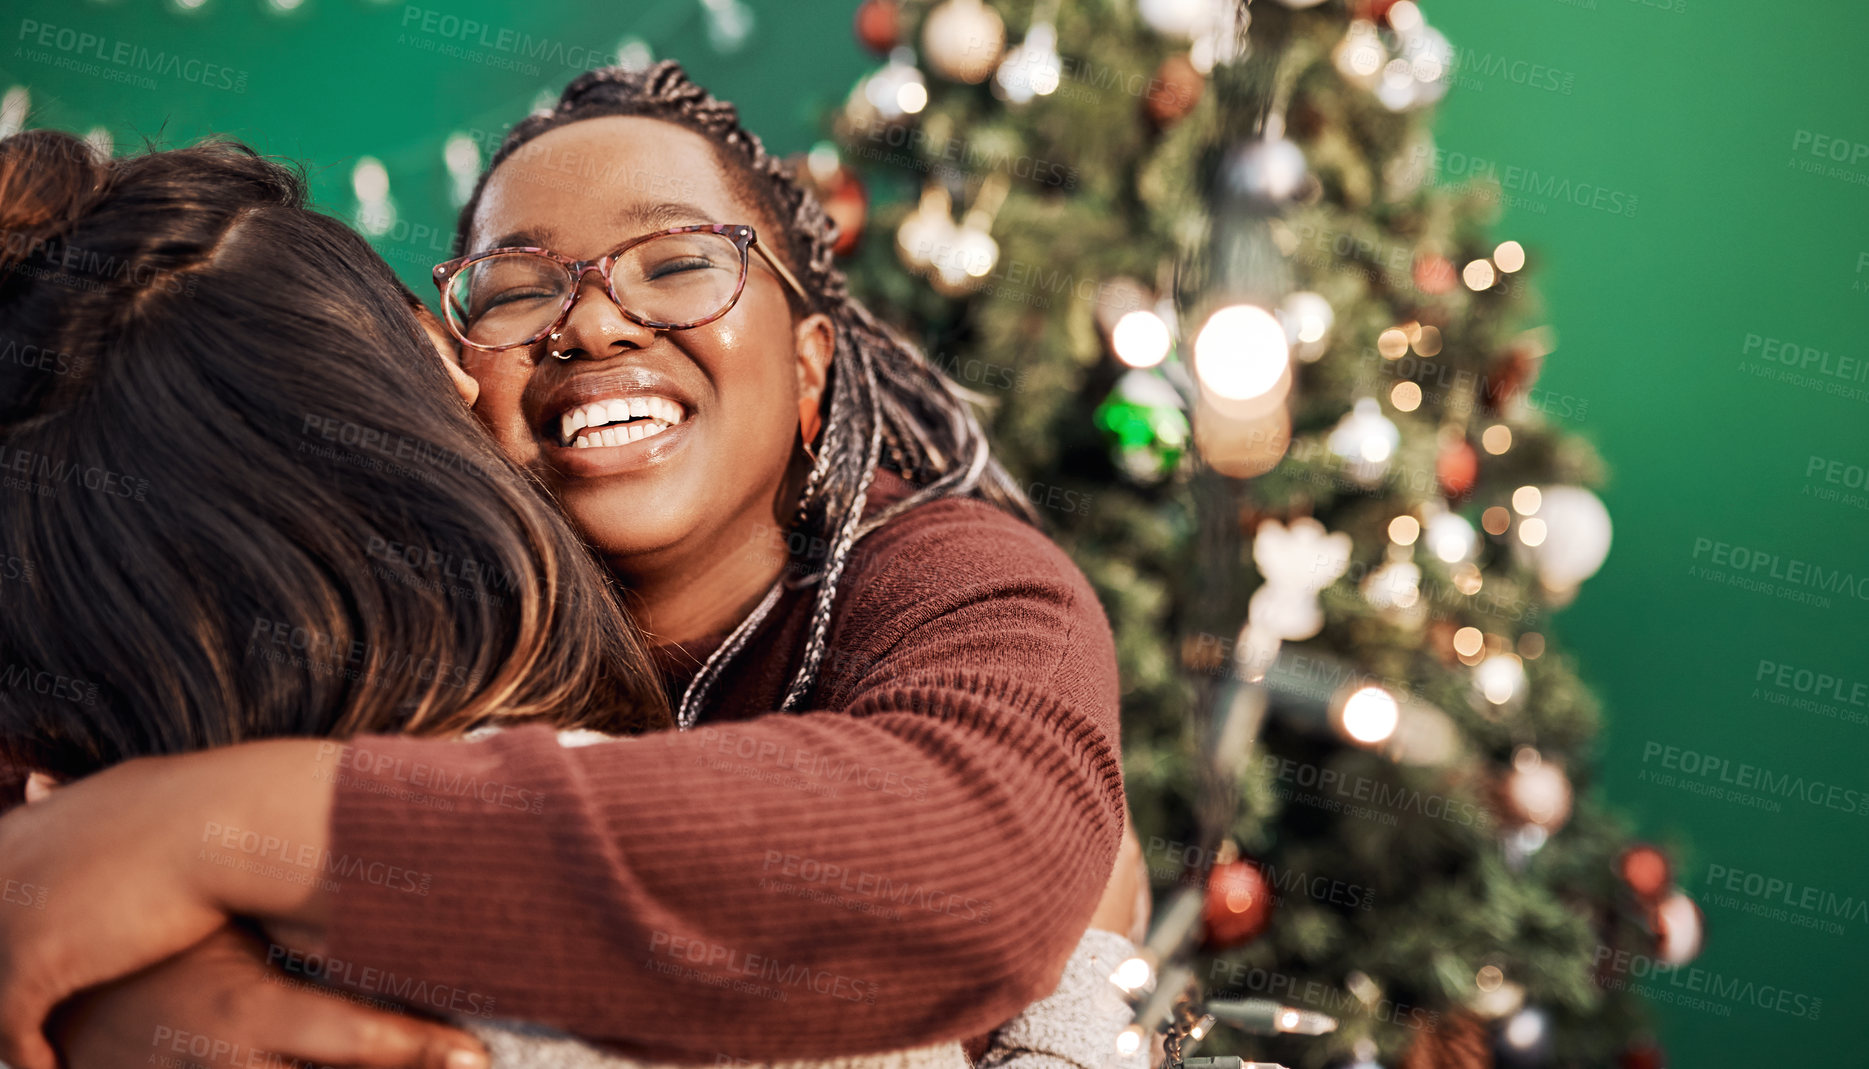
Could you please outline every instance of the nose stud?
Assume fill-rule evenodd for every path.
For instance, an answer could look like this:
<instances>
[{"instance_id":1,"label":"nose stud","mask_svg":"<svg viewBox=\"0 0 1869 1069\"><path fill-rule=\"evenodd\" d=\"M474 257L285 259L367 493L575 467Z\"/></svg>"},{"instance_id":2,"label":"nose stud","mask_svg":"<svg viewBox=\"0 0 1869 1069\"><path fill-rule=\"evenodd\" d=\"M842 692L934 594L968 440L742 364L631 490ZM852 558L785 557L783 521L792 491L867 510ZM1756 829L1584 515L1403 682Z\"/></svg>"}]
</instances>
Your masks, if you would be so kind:
<instances>
[{"instance_id":1,"label":"nose stud","mask_svg":"<svg viewBox=\"0 0 1869 1069\"><path fill-rule=\"evenodd\" d=\"M560 360L569 360L570 356L556 348L551 349L551 356ZM550 342L557 343L561 340L561 333L555 332L549 335Z\"/></svg>"}]
</instances>

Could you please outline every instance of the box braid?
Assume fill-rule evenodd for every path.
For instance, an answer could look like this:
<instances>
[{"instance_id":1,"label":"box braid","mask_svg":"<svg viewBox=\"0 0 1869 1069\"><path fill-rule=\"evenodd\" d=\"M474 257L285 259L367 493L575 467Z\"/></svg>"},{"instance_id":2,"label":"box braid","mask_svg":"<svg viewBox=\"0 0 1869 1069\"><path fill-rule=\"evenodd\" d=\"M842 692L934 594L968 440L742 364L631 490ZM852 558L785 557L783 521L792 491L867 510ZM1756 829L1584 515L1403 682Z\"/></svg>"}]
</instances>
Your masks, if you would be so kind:
<instances>
[{"instance_id":1,"label":"box braid","mask_svg":"<svg viewBox=\"0 0 1869 1069\"><path fill-rule=\"evenodd\" d=\"M852 548L866 534L916 505L942 497L974 497L1035 523L1030 504L991 453L968 394L927 361L920 350L850 296L845 276L833 264L834 227L818 203L738 120L736 109L692 82L677 62L664 60L643 71L612 67L588 72L569 83L555 106L532 114L509 131L459 216L459 240L466 242L488 174L529 142L547 131L579 120L622 115L655 118L690 129L708 138L739 191L782 227L775 250L790 263L810 297L805 313L824 312L834 325L836 339L822 448L804 486L795 523L807 548L808 581L819 586L803 658L782 700L781 710L797 709L812 690L823 659L833 604ZM691 726L712 684L778 602L781 581L700 668L683 697L677 719L683 728ZM891 466L917 488L910 496L866 521L863 516L868 490L886 451Z\"/></svg>"}]
</instances>

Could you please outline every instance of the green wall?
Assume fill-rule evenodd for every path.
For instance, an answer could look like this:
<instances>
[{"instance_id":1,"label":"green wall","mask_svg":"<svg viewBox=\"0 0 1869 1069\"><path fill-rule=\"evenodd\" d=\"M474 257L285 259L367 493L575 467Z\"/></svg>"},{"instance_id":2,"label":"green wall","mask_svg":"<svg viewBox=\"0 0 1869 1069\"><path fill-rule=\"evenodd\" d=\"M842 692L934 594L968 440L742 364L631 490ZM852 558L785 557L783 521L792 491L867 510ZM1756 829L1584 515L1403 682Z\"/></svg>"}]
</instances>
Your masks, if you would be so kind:
<instances>
[{"instance_id":1,"label":"green wall","mask_svg":"<svg viewBox=\"0 0 1869 1069\"><path fill-rule=\"evenodd\" d=\"M1609 460L1616 549L1557 626L1609 711L1599 789L1628 813L1638 836L1676 847L1679 882L1703 902L1710 942L1697 967L1660 984L1662 1037L1677 1066L1739 1065L1794 1056L1804 1065L1868 1065L1869 1017L1854 1002L1869 936L1869 804L1826 788L1869 793L1869 670L1857 654L1869 632L1869 344L1869 64L1869 9L1834 1L1778 7L1727 0L1428 0L1427 14L1460 48L1465 67L1438 124L1445 180L1488 168L1507 186L1499 234L1528 244L1560 340L1540 383ZM800 151L819 135L818 118L872 62L849 35L850 2L752 0L759 26L744 51L727 58L709 48L694 0L401 3L313 0L284 15L261 0L209 0L189 14L165 3L8 0L0 85L31 88L37 125L108 129L120 147L150 136L169 146L221 132L306 163L321 204L348 214L350 166L363 154L386 163L402 223L377 244L414 286L446 252L452 212L441 148L450 132L490 137L628 35L687 62L698 79L735 101L778 150ZM1803 797L1771 795L1774 784L1802 779ZM463 32L444 15L484 24Z\"/></svg>"}]
</instances>

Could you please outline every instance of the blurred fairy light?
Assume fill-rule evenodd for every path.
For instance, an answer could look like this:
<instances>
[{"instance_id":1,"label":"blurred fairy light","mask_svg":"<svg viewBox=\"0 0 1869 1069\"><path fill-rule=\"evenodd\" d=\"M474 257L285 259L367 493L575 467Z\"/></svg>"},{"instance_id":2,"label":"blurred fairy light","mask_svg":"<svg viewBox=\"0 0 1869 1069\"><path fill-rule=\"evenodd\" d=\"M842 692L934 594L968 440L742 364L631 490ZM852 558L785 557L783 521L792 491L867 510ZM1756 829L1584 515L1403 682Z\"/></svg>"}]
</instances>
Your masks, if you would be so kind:
<instances>
[{"instance_id":1,"label":"blurred fairy light","mask_svg":"<svg viewBox=\"0 0 1869 1069\"><path fill-rule=\"evenodd\" d=\"M1508 529L1510 525L1510 512L1502 506L1492 506L1484 510L1481 520L1482 529L1488 534L1496 536L1503 535Z\"/></svg>"},{"instance_id":2,"label":"blurred fairy light","mask_svg":"<svg viewBox=\"0 0 1869 1069\"><path fill-rule=\"evenodd\" d=\"M1343 731L1351 740L1364 745L1379 744L1393 735L1400 719L1399 705L1392 694L1379 686L1365 686L1355 691L1346 698L1342 707L1341 720Z\"/></svg>"},{"instance_id":3,"label":"blurred fairy light","mask_svg":"<svg viewBox=\"0 0 1869 1069\"><path fill-rule=\"evenodd\" d=\"M1521 515L1527 516L1534 515L1538 512L1542 504L1542 494L1538 487L1528 485L1520 487L1513 492L1511 500L1513 509Z\"/></svg>"},{"instance_id":4,"label":"blurred fairy light","mask_svg":"<svg viewBox=\"0 0 1869 1069\"><path fill-rule=\"evenodd\" d=\"M1388 9L1387 19L1391 27L1400 34L1411 33L1422 25L1424 21L1419 8L1412 0L1399 0Z\"/></svg>"},{"instance_id":5,"label":"blurred fairy light","mask_svg":"<svg viewBox=\"0 0 1869 1069\"><path fill-rule=\"evenodd\" d=\"M391 231L396 221L396 209L389 195L390 181L387 171L381 160L365 155L354 165L351 176L352 189L359 203L356 215L356 226L368 236L380 236Z\"/></svg>"},{"instance_id":6,"label":"blurred fairy light","mask_svg":"<svg viewBox=\"0 0 1869 1069\"><path fill-rule=\"evenodd\" d=\"M1289 348L1284 328L1272 314L1254 305L1241 304L1224 307L1214 312L1202 327L1194 342L1194 370L1203 388L1225 400L1242 401L1261 397L1273 391L1282 381L1289 367Z\"/></svg>"},{"instance_id":7,"label":"blurred fairy light","mask_svg":"<svg viewBox=\"0 0 1869 1069\"><path fill-rule=\"evenodd\" d=\"M615 65L625 70L636 72L645 70L654 63L654 54L651 45L641 37L627 36L618 43L615 54Z\"/></svg>"},{"instance_id":8,"label":"blurred fairy light","mask_svg":"<svg viewBox=\"0 0 1869 1069\"><path fill-rule=\"evenodd\" d=\"M1469 559L1475 551L1477 537L1470 524L1459 514L1444 512L1431 518L1427 526L1427 543L1431 552L1444 563L1453 564Z\"/></svg>"},{"instance_id":9,"label":"blurred fairy light","mask_svg":"<svg viewBox=\"0 0 1869 1069\"><path fill-rule=\"evenodd\" d=\"M0 99L0 137L7 137L19 132L23 129L31 107L30 91L24 86L12 86Z\"/></svg>"},{"instance_id":10,"label":"blurred fairy light","mask_svg":"<svg viewBox=\"0 0 1869 1069\"><path fill-rule=\"evenodd\" d=\"M706 20L706 33L710 45L715 51L724 55L734 54L743 49L752 36L756 21L753 9L741 0L701 0Z\"/></svg>"},{"instance_id":11,"label":"blurred fairy light","mask_svg":"<svg viewBox=\"0 0 1869 1069\"><path fill-rule=\"evenodd\" d=\"M1482 433L1481 440L1482 446L1490 455L1502 455L1511 448L1512 436L1510 429L1503 424L1494 424L1487 427Z\"/></svg>"},{"instance_id":12,"label":"blurred fairy light","mask_svg":"<svg viewBox=\"0 0 1869 1069\"><path fill-rule=\"evenodd\" d=\"M1412 412L1418 409L1422 400L1422 391L1416 383L1408 381L1403 381L1392 388L1390 396L1391 403L1399 412Z\"/></svg>"},{"instance_id":13,"label":"blurred fairy light","mask_svg":"<svg viewBox=\"0 0 1869 1069\"><path fill-rule=\"evenodd\" d=\"M1116 1037L1115 1044L1117 1052L1121 1055L1126 1056L1132 1055L1140 1051L1143 1045L1144 1037L1143 1029L1138 1025L1132 1024L1126 1028Z\"/></svg>"},{"instance_id":14,"label":"blurred fairy light","mask_svg":"<svg viewBox=\"0 0 1869 1069\"><path fill-rule=\"evenodd\" d=\"M1145 958L1139 956L1126 959L1111 975L1110 981L1126 993L1132 993L1149 986L1153 979L1154 971L1150 964Z\"/></svg>"},{"instance_id":15,"label":"blurred fairy light","mask_svg":"<svg viewBox=\"0 0 1869 1069\"><path fill-rule=\"evenodd\" d=\"M899 47L891 52L888 63L864 81L862 91L865 99L883 119L893 120L908 114L916 114L924 109L928 101L928 95L923 75L915 63L913 50L904 47Z\"/></svg>"},{"instance_id":16,"label":"blurred fairy light","mask_svg":"<svg viewBox=\"0 0 1869 1069\"><path fill-rule=\"evenodd\" d=\"M452 203L457 207L464 205L471 196L479 175L481 163L481 154L478 142L472 136L457 132L448 137L443 147L443 158L445 167L450 179L450 195Z\"/></svg>"},{"instance_id":17,"label":"blurred fairy light","mask_svg":"<svg viewBox=\"0 0 1869 1069\"><path fill-rule=\"evenodd\" d=\"M1487 657L1475 666L1473 676L1474 685L1485 700L1494 705L1501 706L1513 702L1521 695L1525 682L1525 673L1520 657L1510 653L1499 653Z\"/></svg>"},{"instance_id":18,"label":"blurred fairy light","mask_svg":"<svg viewBox=\"0 0 1869 1069\"><path fill-rule=\"evenodd\" d=\"M1116 322L1111 335L1112 347L1118 359L1128 366L1136 368L1147 368L1161 364L1172 348L1172 335L1165 321L1152 310L1138 309L1125 314Z\"/></svg>"},{"instance_id":19,"label":"blurred fairy light","mask_svg":"<svg viewBox=\"0 0 1869 1069\"><path fill-rule=\"evenodd\" d=\"M1420 523L1413 516L1404 514L1393 518L1387 528L1390 539L1399 546L1409 546L1415 544L1420 532Z\"/></svg>"},{"instance_id":20,"label":"blurred fairy light","mask_svg":"<svg viewBox=\"0 0 1869 1069\"><path fill-rule=\"evenodd\" d=\"M1457 630L1453 638L1453 645L1456 653L1465 658L1475 657L1484 647L1484 635L1477 627L1465 626Z\"/></svg>"},{"instance_id":21,"label":"blurred fairy light","mask_svg":"<svg viewBox=\"0 0 1869 1069\"><path fill-rule=\"evenodd\" d=\"M293 11L300 7L304 0L267 0L268 6L276 12L284 13Z\"/></svg>"},{"instance_id":22,"label":"blurred fairy light","mask_svg":"<svg viewBox=\"0 0 1869 1069\"><path fill-rule=\"evenodd\" d=\"M1500 271L1506 273L1513 273L1523 268L1525 261L1525 251L1519 242L1510 240L1500 244L1495 250L1492 259Z\"/></svg>"},{"instance_id":23,"label":"blurred fairy light","mask_svg":"<svg viewBox=\"0 0 1869 1069\"><path fill-rule=\"evenodd\" d=\"M1471 291L1482 291L1494 286L1497 277L1493 266L1488 260L1477 259L1468 263L1462 271L1463 282Z\"/></svg>"},{"instance_id":24,"label":"blurred fairy light","mask_svg":"<svg viewBox=\"0 0 1869 1069\"><path fill-rule=\"evenodd\" d=\"M1398 359L1407 354L1409 346L1408 335L1399 327L1391 327L1378 334L1377 347L1379 354L1387 359Z\"/></svg>"},{"instance_id":25,"label":"blurred fairy light","mask_svg":"<svg viewBox=\"0 0 1869 1069\"><path fill-rule=\"evenodd\" d=\"M1547 525L1542 519L1531 517L1522 521L1519 527L1519 539L1528 547L1539 547L1545 542L1547 535Z\"/></svg>"}]
</instances>

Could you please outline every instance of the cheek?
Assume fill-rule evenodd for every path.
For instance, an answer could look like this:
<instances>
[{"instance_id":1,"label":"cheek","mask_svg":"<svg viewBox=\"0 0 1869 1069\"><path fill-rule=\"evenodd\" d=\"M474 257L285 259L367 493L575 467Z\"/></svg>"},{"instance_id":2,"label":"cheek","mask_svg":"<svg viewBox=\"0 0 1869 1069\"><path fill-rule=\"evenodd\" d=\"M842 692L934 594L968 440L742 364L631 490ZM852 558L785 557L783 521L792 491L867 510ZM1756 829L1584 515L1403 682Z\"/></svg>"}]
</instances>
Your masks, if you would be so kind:
<instances>
[{"instance_id":1,"label":"cheek","mask_svg":"<svg viewBox=\"0 0 1869 1069\"><path fill-rule=\"evenodd\" d=\"M478 384L479 394L473 410L504 444L517 437L530 437L523 415L522 399L530 377L530 370L521 359L484 359L469 362L466 369Z\"/></svg>"}]
</instances>

